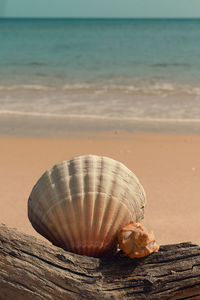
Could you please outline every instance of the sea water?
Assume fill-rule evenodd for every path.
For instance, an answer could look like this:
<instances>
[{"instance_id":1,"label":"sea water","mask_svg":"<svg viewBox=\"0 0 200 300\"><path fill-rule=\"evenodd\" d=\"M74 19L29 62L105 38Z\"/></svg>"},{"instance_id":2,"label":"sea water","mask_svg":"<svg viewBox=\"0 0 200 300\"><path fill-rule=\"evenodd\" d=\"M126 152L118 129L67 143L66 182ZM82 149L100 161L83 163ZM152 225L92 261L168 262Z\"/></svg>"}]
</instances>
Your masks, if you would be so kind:
<instances>
[{"instance_id":1,"label":"sea water","mask_svg":"<svg viewBox=\"0 0 200 300\"><path fill-rule=\"evenodd\" d=\"M200 19L0 19L0 114L14 114L59 116L103 118L122 118L132 120L165 120L200 121Z\"/></svg>"}]
</instances>

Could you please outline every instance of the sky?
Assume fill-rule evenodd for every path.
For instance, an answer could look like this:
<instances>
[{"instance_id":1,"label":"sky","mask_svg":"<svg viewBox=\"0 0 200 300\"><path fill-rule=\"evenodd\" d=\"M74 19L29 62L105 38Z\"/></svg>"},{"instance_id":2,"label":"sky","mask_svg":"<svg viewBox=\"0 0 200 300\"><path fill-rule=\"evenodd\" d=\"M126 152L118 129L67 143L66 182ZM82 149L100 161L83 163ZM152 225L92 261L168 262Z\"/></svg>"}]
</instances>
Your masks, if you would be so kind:
<instances>
[{"instance_id":1,"label":"sky","mask_svg":"<svg viewBox=\"0 0 200 300\"><path fill-rule=\"evenodd\" d=\"M196 18L200 17L200 0L0 0L0 16L3 17L119 17L124 18L141 17L145 17L149 18L154 17L196 17Z\"/></svg>"}]
</instances>

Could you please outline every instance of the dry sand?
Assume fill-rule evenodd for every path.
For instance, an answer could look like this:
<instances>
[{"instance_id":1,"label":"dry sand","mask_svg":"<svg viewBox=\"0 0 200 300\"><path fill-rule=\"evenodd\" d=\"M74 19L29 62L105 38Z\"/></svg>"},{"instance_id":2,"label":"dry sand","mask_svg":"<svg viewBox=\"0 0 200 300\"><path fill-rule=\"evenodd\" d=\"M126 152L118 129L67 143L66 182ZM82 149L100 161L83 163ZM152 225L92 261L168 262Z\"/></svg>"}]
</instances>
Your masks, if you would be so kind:
<instances>
[{"instance_id":1,"label":"dry sand","mask_svg":"<svg viewBox=\"0 0 200 300\"><path fill-rule=\"evenodd\" d=\"M58 162L78 155L87 154L93 154L109 156L124 163L128 167L138 176L146 191L147 195L147 204L144 222L145 225L154 230L157 241L161 244L189 241L200 244L200 136L196 135L152 134L121 134L117 133L112 135L106 134L100 134L86 137L58 139L1 137L0 140L0 180L0 223L4 223L10 227L14 227L26 233L39 237L31 226L27 217L27 200L33 186L45 170Z\"/></svg>"}]
</instances>

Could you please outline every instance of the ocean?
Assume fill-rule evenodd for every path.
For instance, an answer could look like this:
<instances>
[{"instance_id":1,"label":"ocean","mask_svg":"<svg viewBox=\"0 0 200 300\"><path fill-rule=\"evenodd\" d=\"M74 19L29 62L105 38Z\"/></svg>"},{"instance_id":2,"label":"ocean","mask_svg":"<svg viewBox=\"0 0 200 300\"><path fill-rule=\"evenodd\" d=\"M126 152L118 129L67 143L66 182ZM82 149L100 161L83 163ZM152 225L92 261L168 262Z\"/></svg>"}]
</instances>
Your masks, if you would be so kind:
<instances>
[{"instance_id":1,"label":"ocean","mask_svg":"<svg viewBox=\"0 0 200 300\"><path fill-rule=\"evenodd\" d=\"M200 122L200 19L0 19L0 116L11 115L38 116L79 118L132 120L194 122Z\"/></svg>"}]
</instances>

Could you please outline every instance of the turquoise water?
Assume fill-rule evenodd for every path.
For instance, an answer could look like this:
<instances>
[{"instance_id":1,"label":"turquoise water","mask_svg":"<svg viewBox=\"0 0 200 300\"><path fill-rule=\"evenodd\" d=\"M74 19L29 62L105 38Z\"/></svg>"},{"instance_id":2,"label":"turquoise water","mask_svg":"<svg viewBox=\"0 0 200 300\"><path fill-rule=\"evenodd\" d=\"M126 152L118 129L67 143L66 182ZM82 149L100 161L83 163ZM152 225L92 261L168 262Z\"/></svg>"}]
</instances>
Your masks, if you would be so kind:
<instances>
[{"instance_id":1,"label":"turquoise water","mask_svg":"<svg viewBox=\"0 0 200 300\"><path fill-rule=\"evenodd\" d=\"M176 119L183 120L200 119L200 20L196 19L34 19L0 19L0 112L5 113L50 114L64 114L68 115L117 117L141 119Z\"/></svg>"}]
</instances>

